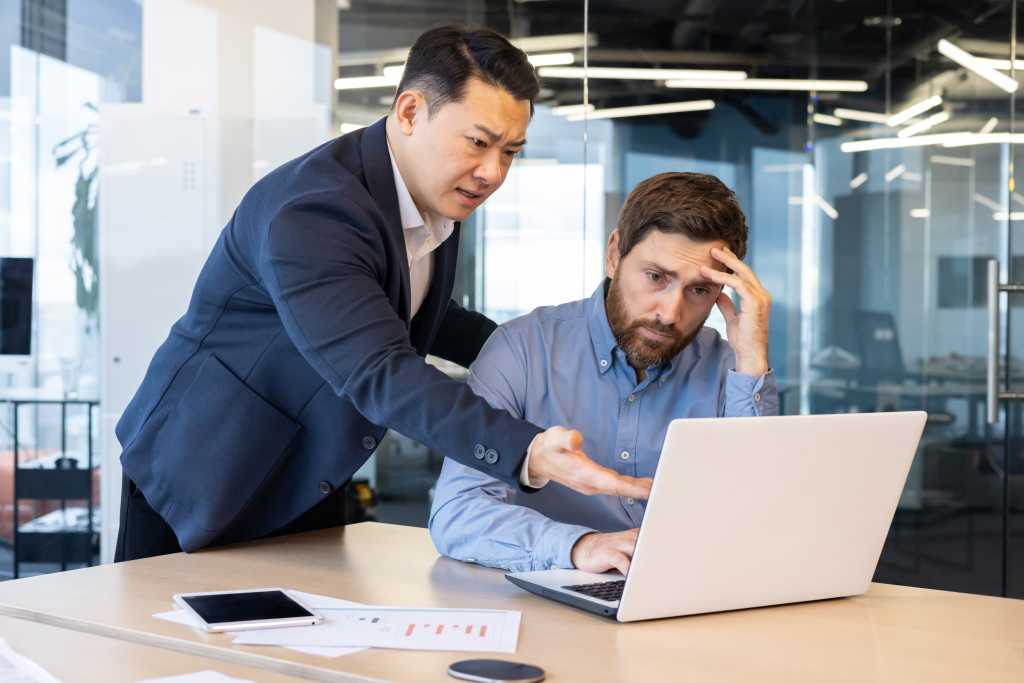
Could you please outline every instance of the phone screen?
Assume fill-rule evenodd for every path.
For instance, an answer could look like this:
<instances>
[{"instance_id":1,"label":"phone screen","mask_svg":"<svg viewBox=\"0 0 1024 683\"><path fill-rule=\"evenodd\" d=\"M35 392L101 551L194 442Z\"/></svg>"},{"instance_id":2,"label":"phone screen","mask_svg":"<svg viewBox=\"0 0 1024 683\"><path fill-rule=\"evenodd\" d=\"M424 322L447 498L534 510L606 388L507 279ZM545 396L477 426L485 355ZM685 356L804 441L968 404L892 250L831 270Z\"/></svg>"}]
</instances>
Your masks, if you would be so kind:
<instances>
[{"instance_id":1,"label":"phone screen","mask_svg":"<svg viewBox=\"0 0 1024 683\"><path fill-rule=\"evenodd\" d=\"M282 591L259 591L197 596L182 596L182 600L188 604L207 624L247 621L307 617L314 617L311 613Z\"/></svg>"}]
</instances>

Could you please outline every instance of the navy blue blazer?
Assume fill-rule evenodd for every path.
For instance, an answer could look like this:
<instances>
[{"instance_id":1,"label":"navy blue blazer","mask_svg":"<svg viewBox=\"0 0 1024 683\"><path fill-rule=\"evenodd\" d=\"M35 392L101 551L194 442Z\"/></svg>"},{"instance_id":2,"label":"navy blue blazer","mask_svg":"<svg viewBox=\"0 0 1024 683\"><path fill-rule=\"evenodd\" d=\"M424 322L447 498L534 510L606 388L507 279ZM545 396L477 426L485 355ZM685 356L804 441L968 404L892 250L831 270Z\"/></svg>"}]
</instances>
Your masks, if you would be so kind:
<instances>
[{"instance_id":1,"label":"navy blue blazer","mask_svg":"<svg viewBox=\"0 0 1024 683\"><path fill-rule=\"evenodd\" d=\"M219 237L200 274L187 309L157 351L138 390L116 426L124 471L173 530L184 550L264 536L290 523L352 477L390 427L445 455L515 486L529 441L541 430L491 407L465 386L423 362L428 352L468 367L495 326L487 317L463 309L450 300L458 252L458 230L435 251L432 285L416 317L410 320L410 284L404 238L383 121L329 142L269 173L249 190Z\"/></svg>"}]
</instances>

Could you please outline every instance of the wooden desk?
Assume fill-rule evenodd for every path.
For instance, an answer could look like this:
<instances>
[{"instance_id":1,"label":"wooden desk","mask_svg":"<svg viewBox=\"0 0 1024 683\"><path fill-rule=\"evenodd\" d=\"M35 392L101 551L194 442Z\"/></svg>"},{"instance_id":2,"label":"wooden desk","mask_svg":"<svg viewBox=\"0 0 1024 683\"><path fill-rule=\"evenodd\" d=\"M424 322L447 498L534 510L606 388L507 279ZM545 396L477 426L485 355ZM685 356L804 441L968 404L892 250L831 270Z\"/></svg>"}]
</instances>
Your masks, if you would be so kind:
<instances>
[{"instance_id":1,"label":"wooden desk","mask_svg":"<svg viewBox=\"0 0 1024 683\"><path fill-rule=\"evenodd\" d=\"M239 679L267 683L295 683L294 678L247 667L213 661L208 658L160 649L62 628L0 616L0 635L16 653L32 660L64 683L74 683L80 681L102 681L106 683L136 683L141 680L212 670Z\"/></svg>"},{"instance_id":2,"label":"wooden desk","mask_svg":"<svg viewBox=\"0 0 1024 683\"><path fill-rule=\"evenodd\" d=\"M225 635L210 635L150 617L153 613L169 609L173 592L277 585L373 604L512 609L523 611L518 653L503 658L531 662L546 669L550 681L897 681L901 682L1024 681L1024 601L875 584L867 595L854 598L623 625L533 596L504 581L502 573L438 557L424 529L367 523L340 529L307 533L185 555L179 554L0 583L0 613L101 633L278 671L300 671L304 677L319 680L366 680L361 676L400 681L443 681L448 663L474 654L372 650L333 660L277 648L233 646Z\"/></svg>"}]
</instances>

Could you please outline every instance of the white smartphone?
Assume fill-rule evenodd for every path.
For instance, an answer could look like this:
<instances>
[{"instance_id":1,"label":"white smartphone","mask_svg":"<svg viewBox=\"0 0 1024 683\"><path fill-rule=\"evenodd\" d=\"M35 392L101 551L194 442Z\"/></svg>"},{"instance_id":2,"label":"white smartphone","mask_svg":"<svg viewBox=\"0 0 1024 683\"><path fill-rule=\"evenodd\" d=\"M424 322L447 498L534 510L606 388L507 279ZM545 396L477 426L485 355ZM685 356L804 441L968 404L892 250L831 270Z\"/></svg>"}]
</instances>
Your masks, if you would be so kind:
<instances>
[{"instance_id":1,"label":"white smartphone","mask_svg":"<svg viewBox=\"0 0 1024 683\"><path fill-rule=\"evenodd\" d=\"M195 618L204 631L214 632L312 625L322 623L322 617L309 607L281 588L261 588L241 591L202 592L175 594L173 598L175 604Z\"/></svg>"}]
</instances>

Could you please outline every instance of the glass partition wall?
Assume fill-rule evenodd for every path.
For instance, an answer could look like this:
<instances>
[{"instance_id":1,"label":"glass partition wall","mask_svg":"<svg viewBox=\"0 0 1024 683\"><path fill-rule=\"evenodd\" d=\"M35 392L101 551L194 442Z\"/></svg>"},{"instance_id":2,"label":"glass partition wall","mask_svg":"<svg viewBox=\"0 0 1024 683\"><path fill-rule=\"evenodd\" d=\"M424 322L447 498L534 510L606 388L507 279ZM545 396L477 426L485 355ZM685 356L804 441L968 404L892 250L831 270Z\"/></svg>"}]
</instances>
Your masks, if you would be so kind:
<instances>
[{"instance_id":1,"label":"glass partition wall","mask_svg":"<svg viewBox=\"0 0 1024 683\"><path fill-rule=\"evenodd\" d=\"M938 3L925 10L908 3L691 3L681 15L656 2L621 3L590 0L585 20L595 41L583 70L540 68L547 88L584 76L588 98L576 135L586 136L587 156L604 169L600 183L588 180L588 194L604 192L610 228L626 194L639 181L661 171L697 171L716 175L737 192L751 228L748 262L773 294L769 352L787 414L919 409L928 411L927 426L878 567L875 580L989 594L1024 595L1024 447L1021 429L1023 297L1006 285L1024 279L1020 221L1024 216L1024 197L1015 184L1018 74L1024 61L1015 60L1018 3ZM991 261L1001 291L994 293L987 278ZM558 105L573 104L569 95L561 95ZM707 324L724 329L713 315Z\"/></svg>"},{"instance_id":2,"label":"glass partition wall","mask_svg":"<svg viewBox=\"0 0 1024 683\"><path fill-rule=\"evenodd\" d=\"M501 322L541 306L586 297L603 281L603 246L632 187L652 174L674 170L713 173L736 191L751 228L747 260L774 296L769 347L786 414L926 409L929 421L875 576L880 581L1024 597L1023 297L1012 285L1024 281L1024 191L1017 187L1020 0L981 3L817 0L801 3L724 0L455 1L311 0L285 5L269 0L240 5L222 0L24 1L0 9L0 256L33 256L36 270L32 357L0 372L0 385L27 386L60 394L101 395L104 535L115 532L119 477L112 427L169 323L184 310L194 276L216 234L245 189L270 169L328 137L369 124L387 112L408 47L424 28L452 23L490 27L508 35L529 53L543 81L526 147L502 188L462 226L457 299ZM424 525L442 455L394 434L361 472L361 505L382 520ZM88 421L74 412L62 442L56 412L41 409L21 427L32 457L59 457L89 442ZM6 445L0 476L0 556L12 530L11 449ZM28 519L50 512L46 509L20 508ZM432 360L456 377L466 370ZM723 320L713 313L707 324L724 331ZM132 301L143 290L149 304Z\"/></svg>"}]
</instances>

